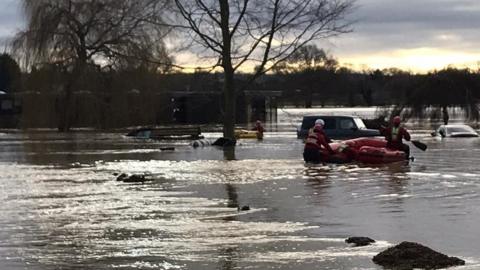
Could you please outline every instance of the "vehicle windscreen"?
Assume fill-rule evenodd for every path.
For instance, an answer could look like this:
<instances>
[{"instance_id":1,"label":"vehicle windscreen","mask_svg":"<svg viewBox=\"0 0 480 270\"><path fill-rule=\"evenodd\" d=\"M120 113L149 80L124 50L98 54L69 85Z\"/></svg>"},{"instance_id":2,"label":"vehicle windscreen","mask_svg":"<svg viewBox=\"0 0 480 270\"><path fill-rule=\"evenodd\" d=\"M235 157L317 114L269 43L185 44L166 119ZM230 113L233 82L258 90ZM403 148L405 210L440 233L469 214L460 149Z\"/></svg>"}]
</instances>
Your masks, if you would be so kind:
<instances>
[{"instance_id":1,"label":"vehicle windscreen","mask_svg":"<svg viewBox=\"0 0 480 270\"><path fill-rule=\"evenodd\" d=\"M366 127L363 121L364 120L362 120L359 118L354 118L355 123L358 129L366 129Z\"/></svg>"},{"instance_id":2,"label":"vehicle windscreen","mask_svg":"<svg viewBox=\"0 0 480 270\"><path fill-rule=\"evenodd\" d=\"M349 118L343 118L345 119L340 119L339 126L340 129L351 129L356 127L356 126L353 119Z\"/></svg>"}]
</instances>

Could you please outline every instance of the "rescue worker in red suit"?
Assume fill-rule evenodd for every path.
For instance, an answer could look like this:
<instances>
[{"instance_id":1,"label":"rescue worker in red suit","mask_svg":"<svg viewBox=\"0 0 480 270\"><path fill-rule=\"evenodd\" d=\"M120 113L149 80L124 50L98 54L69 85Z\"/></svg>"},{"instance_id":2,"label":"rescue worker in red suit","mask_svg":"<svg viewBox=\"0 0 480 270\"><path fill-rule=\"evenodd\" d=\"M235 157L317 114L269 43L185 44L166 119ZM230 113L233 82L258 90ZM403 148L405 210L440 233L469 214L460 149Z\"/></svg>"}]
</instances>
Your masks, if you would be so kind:
<instances>
[{"instance_id":1,"label":"rescue worker in red suit","mask_svg":"<svg viewBox=\"0 0 480 270\"><path fill-rule=\"evenodd\" d=\"M324 121L321 119L317 119L313 128L310 130L307 138L305 144L303 156L305 162L316 163L320 163L322 159L322 155L321 151L323 146L329 153L333 155L335 153L330 146L329 143L331 141L326 135L323 129L324 125Z\"/></svg>"},{"instance_id":2,"label":"rescue worker in red suit","mask_svg":"<svg viewBox=\"0 0 480 270\"><path fill-rule=\"evenodd\" d=\"M395 116L392 121L392 125L387 128L381 127L380 131L382 135L384 135L387 141L387 148L397 150L404 151L406 154L406 158L409 159L410 153L410 147L402 142L402 138L410 142L410 134L405 128L400 126L401 122L401 118L399 116Z\"/></svg>"},{"instance_id":3,"label":"rescue worker in red suit","mask_svg":"<svg viewBox=\"0 0 480 270\"><path fill-rule=\"evenodd\" d=\"M262 138L263 140L263 134L265 131L265 129L262 124L260 120L257 120L255 125L253 129L251 130L257 131L257 139L261 140Z\"/></svg>"}]
</instances>

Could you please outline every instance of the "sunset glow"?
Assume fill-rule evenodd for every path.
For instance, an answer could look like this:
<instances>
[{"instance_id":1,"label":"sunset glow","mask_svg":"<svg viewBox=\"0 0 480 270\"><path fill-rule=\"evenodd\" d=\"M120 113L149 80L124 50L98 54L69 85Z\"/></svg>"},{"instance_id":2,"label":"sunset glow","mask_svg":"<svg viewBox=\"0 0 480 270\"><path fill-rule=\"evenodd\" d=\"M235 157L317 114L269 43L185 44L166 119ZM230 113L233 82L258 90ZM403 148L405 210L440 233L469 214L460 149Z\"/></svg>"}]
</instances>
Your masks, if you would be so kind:
<instances>
[{"instance_id":1,"label":"sunset glow","mask_svg":"<svg viewBox=\"0 0 480 270\"><path fill-rule=\"evenodd\" d=\"M381 69L394 67L414 72L423 73L428 72L433 70L437 70L452 66L459 68L465 68L478 69L480 61L480 53L472 52L465 52L432 48L418 48L416 49L405 49L368 55L363 54L344 57L340 57L340 62L357 70L366 69Z\"/></svg>"},{"instance_id":2,"label":"sunset glow","mask_svg":"<svg viewBox=\"0 0 480 270\"><path fill-rule=\"evenodd\" d=\"M419 73L423 73L448 67L463 68L467 67L475 70L479 69L480 55L478 32L480 21L478 14L480 7L480 2L475 0L449 1L427 0L418 1L376 0L357 0L355 9L348 19L353 21L352 32L327 40L318 41L318 47L324 49L342 65L356 70L394 68ZM0 0L0 47L6 49L15 34L23 28L24 18L21 13L21 1L15 0ZM214 58L199 58L200 51L190 50L180 52L176 50L178 46L174 46L170 51L176 65L183 67L182 72L194 72L198 66L208 69L218 59ZM257 63L247 63L238 70L244 72L251 72Z\"/></svg>"},{"instance_id":3,"label":"sunset glow","mask_svg":"<svg viewBox=\"0 0 480 270\"><path fill-rule=\"evenodd\" d=\"M466 52L433 48L417 48L415 49L403 49L392 51L387 51L371 54L361 54L342 56L343 55L335 56L341 65L359 71L373 69L378 69L395 68L416 73L425 73L436 70L440 70L448 67L465 68L476 70L480 68L480 52ZM182 72L191 72L195 71L195 67L205 67L208 69L211 65L204 59L200 61L195 54L189 53L178 54L176 58L177 63L185 68ZM254 67L254 63L246 63L240 70L243 72L252 72ZM221 71L218 68L216 70Z\"/></svg>"}]
</instances>

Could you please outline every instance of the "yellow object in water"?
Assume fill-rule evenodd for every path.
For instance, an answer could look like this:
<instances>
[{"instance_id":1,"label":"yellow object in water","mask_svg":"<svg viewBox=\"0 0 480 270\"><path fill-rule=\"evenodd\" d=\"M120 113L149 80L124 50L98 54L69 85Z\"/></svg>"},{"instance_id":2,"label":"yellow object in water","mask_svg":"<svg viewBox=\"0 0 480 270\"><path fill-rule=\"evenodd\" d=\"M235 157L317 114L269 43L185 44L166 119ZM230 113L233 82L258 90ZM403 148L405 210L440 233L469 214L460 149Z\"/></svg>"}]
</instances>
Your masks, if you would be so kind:
<instances>
[{"instance_id":1,"label":"yellow object in water","mask_svg":"<svg viewBox=\"0 0 480 270\"><path fill-rule=\"evenodd\" d=\"M257 131L243 130L235 130L235 135L236 139L261 139L263 138L263 134L260 135Z\"/></svg>"}]
</instances>

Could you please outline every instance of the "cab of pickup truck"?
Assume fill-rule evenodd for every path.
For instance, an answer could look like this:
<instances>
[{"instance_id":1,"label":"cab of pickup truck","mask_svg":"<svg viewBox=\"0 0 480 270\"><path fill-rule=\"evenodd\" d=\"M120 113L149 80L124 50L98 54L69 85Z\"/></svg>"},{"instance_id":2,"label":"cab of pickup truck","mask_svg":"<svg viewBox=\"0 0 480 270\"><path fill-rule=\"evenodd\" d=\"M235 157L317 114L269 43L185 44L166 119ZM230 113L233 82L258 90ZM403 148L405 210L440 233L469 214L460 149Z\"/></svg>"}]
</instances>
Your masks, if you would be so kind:
<instances>
[{"instance_id":1,"label":"cab of pickup truck","mask_svg":"<svg viewBox=\"0 0 480 270\"><path fill-rule=\"evenodd\" d=\"M325 124L324 129L327 136L331 139L349 139L361 137L369 137L380 136L380 131L372 129L367 129L362 119L356 116L323 116L319 115L317 116L304 116L301 124L297 129L297 138L305 138L308 134L309 130L314 126L316 120L320 119L324 120Z\"/></svg>"}]
</instances>

